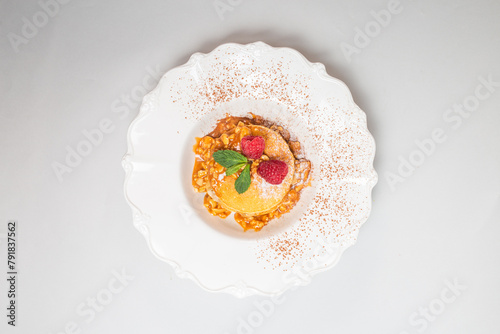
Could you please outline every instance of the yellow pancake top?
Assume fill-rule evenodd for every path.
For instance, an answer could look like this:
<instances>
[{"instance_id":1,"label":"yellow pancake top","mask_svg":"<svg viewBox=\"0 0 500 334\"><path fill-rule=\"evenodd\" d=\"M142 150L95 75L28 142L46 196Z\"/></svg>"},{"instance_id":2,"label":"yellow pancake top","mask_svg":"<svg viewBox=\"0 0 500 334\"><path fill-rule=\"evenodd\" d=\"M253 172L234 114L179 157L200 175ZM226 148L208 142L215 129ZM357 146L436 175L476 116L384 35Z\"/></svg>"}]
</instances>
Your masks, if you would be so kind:
<instances>
[{"instance_id":1,"label":"yellow pancake top","mask_svg":"<svg viewBox=\"0 0 500 334\"><path fill-rule=\"evenodd\" d=\"M255 125L246 125L250 130L250 135L263 137L265 141L264 155L270 160L280 160L286 163L288 167L288 174L280 185L273 185L265 181L257 172L257 168L258 164L262 159L257 160L252 163L251 172L251 184L248 190L241 194L237 192L234 185L239 173L228 176L216 172L214 168L208 170L208 187L207 191L209 195L220 203L226 209L244 214L251 215L263 214L274 210L280 203L290 189L293 180L295 159L287 143L280 134L263 126Z\"/></svg>"}]
</instances>

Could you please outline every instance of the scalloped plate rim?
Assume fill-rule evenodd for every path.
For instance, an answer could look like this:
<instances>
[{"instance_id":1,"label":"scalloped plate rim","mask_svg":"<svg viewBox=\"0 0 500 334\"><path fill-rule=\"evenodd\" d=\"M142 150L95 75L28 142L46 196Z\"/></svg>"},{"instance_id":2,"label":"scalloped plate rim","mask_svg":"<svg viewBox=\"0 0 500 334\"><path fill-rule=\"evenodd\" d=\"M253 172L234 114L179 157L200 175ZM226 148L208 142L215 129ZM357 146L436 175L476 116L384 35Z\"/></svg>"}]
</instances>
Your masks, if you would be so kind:
<instances>
[{"instance_id":1,"label":"scalloped plate rim","mask_svg":"<svg viewBox=\"0 0 500 334\"><path fill-rule=\"evenodd\" d=\"M324 80L333 82L339 85L346 91L349 101L358 114L362 115L364 121L367 126L366 114L354 101L351 91L343 81L328 74L323 63L319 62L310 62L301 52L289 47L273 47L261 41L247 44L231 43L221 44L208 53L194 52L186 63L172 68L163 74L155 88L145 95L142 102L138 113L129 126L127 133L127 152L122 159L122 166L125 172L124 184L123 188L124 196L132 211L134 227L143 235L150 250L156 258L169 264L179 278L188 278L207 292L226 292L236 297L241 298L257 294L270 297L280 295L289 290L301 286L305 286L311 283L313 277L319 273L329 270L339 262L344 252L356 243L338 247L332 257L334 261L327 266L308 271L308 280L295 280L287 284L279 292L269 292L247 285L242 281L244 288L239 284L229 285L219 289L211 289L205 286L193 273L182 269L181 265L174 260L161 256L153 249L148 228L142 217L149 217L129 198L127 186L133 171L133 163L128 160L134 153L134 146L132 142L131 135L135 124L152 110L144 107L159 89L165 77L173 71L187 67L191 67L202 59L207 57L219 50L228 47L234 47L244 51L249 48L280 49L295 55ZM356 231L356 239L362 226L368 219L372 210L372 195L373 187L378 183L378 175L374 168L373 164L376 152L376 144L374 138L366 126L363 130L370 140L372 145L370 177L365 181L369 199L366 218L360 222L360 227Z\"/></svg>"}]
</instances>

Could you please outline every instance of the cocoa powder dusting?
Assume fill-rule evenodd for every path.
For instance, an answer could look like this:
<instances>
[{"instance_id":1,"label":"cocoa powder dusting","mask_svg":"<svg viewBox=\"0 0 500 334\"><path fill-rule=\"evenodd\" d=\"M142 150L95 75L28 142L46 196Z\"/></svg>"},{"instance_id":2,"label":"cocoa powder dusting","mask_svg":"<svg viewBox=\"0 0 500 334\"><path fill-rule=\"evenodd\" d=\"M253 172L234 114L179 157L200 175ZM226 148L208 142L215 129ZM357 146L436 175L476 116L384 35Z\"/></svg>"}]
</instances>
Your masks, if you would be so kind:
<instances>
[{"instance_id":1,"label":"cocoa powder dusting","mask_svg":"<svg viewBox=\"0 0 500 334\"><path fill-rule=\"evenodd\" d=\"M269 60L268 66L254 66L255 60L251 57L234 57L229 53L210 67L197 74L197 78L190 77L189 82L190 91L195 92L183 103L176 97L186 91L171 89L171 101L182 104L186 119L198 121L222 104L238 98L273 101L285 105L294 118L301 122L313 140L319 163L314 165L311 176L314 180L315 194L298 222L290 230L258 241L255 250L257 261L267 268L286 270L300 261L304 261L315 256L311 250L318 244L318 240L328 240L339 246L348 246L355 242L361 222L365 221L369 213L361 209L369 206L369 198L362 186L367 187L362 181L372 170L372 158L370 154L373 143L365 127L365 116L353 103L338 99L328 98L320 104L310 105L311 98L316 92L310 86L313 81L312 77L290 69L290 60Z\"/></svg>"}]
</instances>

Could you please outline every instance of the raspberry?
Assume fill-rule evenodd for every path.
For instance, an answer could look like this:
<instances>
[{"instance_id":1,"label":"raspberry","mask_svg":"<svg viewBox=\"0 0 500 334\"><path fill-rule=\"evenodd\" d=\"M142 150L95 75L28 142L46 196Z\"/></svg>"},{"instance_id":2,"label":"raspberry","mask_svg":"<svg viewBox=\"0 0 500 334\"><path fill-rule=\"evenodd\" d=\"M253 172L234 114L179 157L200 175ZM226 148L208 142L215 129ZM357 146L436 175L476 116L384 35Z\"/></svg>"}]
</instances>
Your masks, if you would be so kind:
<instances>
[{"instance_id":1,"label":"raspberry","mask_svg":"<svg viewBox=\"0 0 500 334\"><path fill-rule=\"evenodd\" d=\"M288 167L286 163L282 161L278 160L271 160L265 161L259 164L257 171L259 175L263 178L269 183L276 185L282 183L288 172Z\"/></svg>"},{"instance_id":2,"label":"raspberry","mask_svg":"<svg viewBox=\"0 0 500 334\"><path fill-rule=\"evenodd\" d=\"M241 149L243 153L247 158L252 159L259 159L262 155L264 151L265 145L265 139L259 136L246 136L242 138L241 143Z\"/></svg>"}]
</instances>

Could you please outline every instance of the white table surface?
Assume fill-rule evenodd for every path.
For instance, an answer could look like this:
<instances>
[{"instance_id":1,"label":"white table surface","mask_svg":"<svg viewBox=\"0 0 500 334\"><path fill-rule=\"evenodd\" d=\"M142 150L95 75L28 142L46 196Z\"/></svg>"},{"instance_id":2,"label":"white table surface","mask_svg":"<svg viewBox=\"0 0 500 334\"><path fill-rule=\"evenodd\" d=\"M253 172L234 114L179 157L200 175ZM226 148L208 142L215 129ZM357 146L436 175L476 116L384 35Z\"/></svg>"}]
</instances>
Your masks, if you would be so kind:
<instances>
[{"instance_id":1,"label":"white table surface","mask_svg":"<svg viewBox=\"0 0 500 334\"><path fill-rule=\"evenodd\" d=\"M7 281L0 280L0 333L364 333L405 334L428 333L500 333L500 130L500 5L499 1L403 1L398 5L389 1L256 1L244 0L196 1L115 1L75 0L56 5L52 0L32 1L0 1L0 234L6 235L8 219L18 220L18 286L16 327L7 326ZM138 111L144 79L155 84L164 71L184 63L193 52L208 52L225 42L249 43L260 40L274 46L294 47L312 61L325 63L328 73L346 82L359 106L364 110L377 145L375 165L380 181L373 190L373 212L359 234L358 243L347 251L336 268L315 277L310 285L288 292L271 308L264 297L237 299L230 295L206 293L191 281L177 278L170 267L153 257L141 235L132 225L131 213L122 193L124 174L120 161L126 150L126 130ZM103 120L109 123L109 130L84 158L58 179L53 163L64 163L67 153L85 139L83 132L96 129ZM428 140L436 132L439 141L427 156L418 152L416 141ZM6 239L2 237L0 247L2 273L6 271ZM370 11L392 10L381 26ZM448 109L465 104L474 111L460 114ZM419 164L413 171L403 170L401 159ZM368 43L358 31L371 28ZM122 271L127 276L120 281L113 277ZM255 303L269 305L263 311Z\"/></svg>"}]
</instances>

